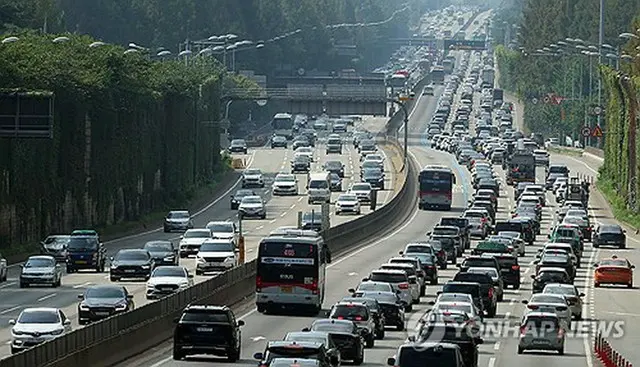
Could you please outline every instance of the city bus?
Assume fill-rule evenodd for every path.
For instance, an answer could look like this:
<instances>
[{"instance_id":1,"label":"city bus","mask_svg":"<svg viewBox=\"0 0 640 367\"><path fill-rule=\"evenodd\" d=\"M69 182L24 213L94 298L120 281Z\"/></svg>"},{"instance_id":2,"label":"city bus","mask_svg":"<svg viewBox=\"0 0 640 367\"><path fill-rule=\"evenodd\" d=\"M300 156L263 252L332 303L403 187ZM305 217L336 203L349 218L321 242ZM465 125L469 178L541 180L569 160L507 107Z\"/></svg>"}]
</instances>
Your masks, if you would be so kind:
<instances>
[{"instance_id":1,"label":"city bus","mask_svg":"<svg viewBox=\"0 0 640 367\"><path fill-rule=\"evenodd\" d=\"M261 241L258 248L256 276L256 306L258 311L262 313L285 308L292 308L298 310L302 308L307 308L315 314L320 312L325 294L326 265L332 260L322 237L315 231L292 229L276 230Z\"/></svg>"},{"instance_id":2,"label":"city bus","mask_svg":"<svg viewBox=\"0 0 640 367\"><path fill-rule=\"evenodd\" d=\"M419 174L419 209L424 210L431 208L446 210L451 210L452 202L453 185L456 183L456 176L450 168L443 166L426 166Z\"/></svg>"},{"instance_id":3,"label":"city bus","mask_svg":"<svg viewBox=\"0 0 640 367\"><path fill-rule=\"evenodd\" d=\"M274 136L283 136L289 139L293 139L293 130L294 120L292 115L287 113L277 113L273 118L271 122L272 127L274 131Z\"/></svg>"},{"instance_id":4,"label":"city bus","mask_svg":"<svg viewBox=\"0 0 640 367\"><path fill-rule=\"evenodd\" d=\"M431 68L430 73L430 77L433 84L444 84L445 76L445 72L443 67L441 66L435 66Z\"/></svg>"}]
</instances>

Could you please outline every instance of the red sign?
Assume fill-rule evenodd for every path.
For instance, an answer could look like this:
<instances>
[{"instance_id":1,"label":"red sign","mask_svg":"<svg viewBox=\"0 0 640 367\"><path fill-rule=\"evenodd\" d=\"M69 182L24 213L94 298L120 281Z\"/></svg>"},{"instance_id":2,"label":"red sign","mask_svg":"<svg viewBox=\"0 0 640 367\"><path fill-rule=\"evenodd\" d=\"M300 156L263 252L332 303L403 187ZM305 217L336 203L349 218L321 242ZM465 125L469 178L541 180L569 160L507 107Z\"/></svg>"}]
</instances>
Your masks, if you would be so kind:
<instances>
[{"instance_id":1,"label":"red sign","mask_svg":"<svg viewBox=\"0 0 640 367\"><path fill-rule=\"evenodd\" d=\"M599 125L597 125L593 128L592 133L592 137L598 137L598 138L603 136L603 132Z\"/></svg>"}]
</instances>

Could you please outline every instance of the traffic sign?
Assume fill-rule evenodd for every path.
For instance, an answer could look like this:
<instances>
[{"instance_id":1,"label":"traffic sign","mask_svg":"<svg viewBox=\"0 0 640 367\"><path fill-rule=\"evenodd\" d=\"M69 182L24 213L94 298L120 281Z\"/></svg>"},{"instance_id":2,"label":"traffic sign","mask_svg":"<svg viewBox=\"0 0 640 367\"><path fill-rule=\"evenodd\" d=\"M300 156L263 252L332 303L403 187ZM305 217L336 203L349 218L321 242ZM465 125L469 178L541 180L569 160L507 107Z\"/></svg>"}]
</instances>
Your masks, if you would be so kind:
<instances>
[{"instance_id":1,"label":"traffic sign","mask_svg":"<svg viewBox=\"0 0 640 367\"><path fill-rule=\"evenodd\" d=\"M586 126L584 126L581 130L581 134L583 137L587 137L591 136L592 133L590 127Z\"/></svg>"},{"instance_id":2,"label":"traffic sign","mask_svg":"<svg viewBox=\"0 0 640 367\"><path fill-rule=\"evenodd\" d=\"M560 105L563 100L564 99L560 96L554 95L552 97L553 104Z\"/></svg>"},{"instance_id":3,"label":"traffic sign","mask_svg":"<svg viewBox=\"0 0 640 367\"><path fill-rule=\"evenodd\" d=\"M534 104L537 104L538 103L538 99L536 98L534 98L530 101Z\"/></svg>"},{"instance_id":4,"label":"traffic sign","mask_svg":"<svg viewBox=\"0 0 640 367\"><path fill-rule=\"evenodd\" d=\"M598 137L598 138L603 136L603 132L599 125L596 125L592 131L592 136L594 137Z\"/></svg>"},{"instance_id":5,"label":"traffic sign","mask_svg":"<svg viewBox=\"0 0 640 367\"><path fill-rule=\"evenodd\" d=\"M543 100L545 104L546 104L550 103L550 98L549 96L545 96Z\"/></svg>"},{"instance_id":6,"label":"traffic sign","mask_svg":"<svg viewBox=\"0 0 640 367\"><path fill-rule=\"evenodd\" d=\"M602 112L602 108L599 106L595 106L593 109L593 113L596 115L600 115Z\"/></svg>"}]
</instances>

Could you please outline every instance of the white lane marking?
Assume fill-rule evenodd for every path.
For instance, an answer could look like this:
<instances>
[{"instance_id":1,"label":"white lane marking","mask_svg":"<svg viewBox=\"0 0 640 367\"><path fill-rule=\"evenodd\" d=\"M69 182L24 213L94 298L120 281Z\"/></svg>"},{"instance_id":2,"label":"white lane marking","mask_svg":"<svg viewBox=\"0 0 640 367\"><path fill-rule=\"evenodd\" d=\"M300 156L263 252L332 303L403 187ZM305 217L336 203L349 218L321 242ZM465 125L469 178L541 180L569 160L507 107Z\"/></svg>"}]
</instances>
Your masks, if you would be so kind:
<instances>
[{"instance_id":1,"label":"white lane marking","mask_svg":"<svg viewBox=\"0 0 640 367\"><path fill-rule=\"evenodd\" d=\"M496 359L495 357L491 357L489 360L488 365L488 367L494 367L495 365Z\"/></svg>"},{"instance_id":2,"label":"white lane marking","mask_svg":"<svg viewBox=\"0 0 640 367\"><path fill-rule=\"evenodd\" d=\"M37 300L38 302L42 302L46 300L54 297L57 296L57 293L53 293L39 298Z\"/></svg>"},{"instance_id":3,"label":"white lane marking","mask_svg":"<svg viewBox=\"0 0 640 367\"><path fill-rule=\"evenodd\" d=\"M627 316L640 317L640 314L634 313L616 312L606 311L602 311L602 313L611 314L621 316Z\"/></svg>"},{"instance_id":4,"label":"white lane marking","mask_svg":"<svg viewBox=\"0 0 640 367\"><path fill-rule=\"evenodd\" d=\"M504 316L504 319L509 319L510 315L511 317L511 312L506 312Z\"/></svg>"},{"instance_id":5,"label":"white lane marking","mask_svg":"<svg viewBox=\"0 0 640 367\"><path fill-rule=\"evenodd\" d=\"M260 230L264 228L264 225L259 225L261 226L256 227L256 230Z\"/></svg>"},{"instance_id":6,"label":"white lane marking","mask_svg":"<svg viewBox=\"0 0 640 367\"><path fill-rule=\"evenodd\" d=\"M2 285L0 285L0 289L7 288L17 284L16 282L10 282L6 283Z\"/></svg>"},{"instance_id":7,"label":"white lane marking","mask_svg":"<svg viewBox=\"0 0 640 367\"><path fill-rule=\"evenodd\" d=\"M499 342L495 342L494 346L494 350L497 351L501 348L500 347L501 343L498 341Z\"/></svg>"},{"instance_id":8,"label":"white lane marking","mask_svg":"<svg viewBox=\"0 0 640 367\"><path fill-rule=\"evenodd\" d=\"M267 339L263 336L255 336L257 337L252 337L251 340L255 342L262 340L263 340Z\"/></svg>"},{"instance_id":9,"label":"white lane marking","mask_svg":"<svg viewBox=\"0 0 640 367\"><path fill-rule=\"evenodd\" d=\"M287 213L288 212L285 212L281 213L280 217L284 217Z\"/></svg>"},{"instance_id":10,"label":"white lane marking","mask_svg":"<svg viewBox=\"0 0 640 367\"><path fill-rule=\"evenodd\" d=\"M290 209L294 209L296 205L294 204L293 203L290 207Z\"/></svg>"},{"instance_id":11,"label":"white lane marking","mask_svg":"<svg viewBox=\"0 0 640 367\"><path fill-rule=\"evenodd\" d=\"M359 274L356 272L351 272L346 275L350 276L354 276Z\"/></svg>"},{"instance_id":12,"label":"white lane marking","mask_svg":"<svg viewBox=\"0 0 640 367\"><path fill-rule=\"evenodd\" d=\"M72 287L75 289L91 286L89 285L93 285L92 284L91 282L85 282L87 283L79 284ZM105 278L109 278L107 277L109 276L105 277Z\"/></svg>"},{"instance_id":13,"label":"white lane marking","mask_svg":"<svg viewBox=\"0 0 640 367\"><path fill-rule=\"evenodd\" d=\"M268 222L270 223L274 223L278 220L275 219L273 219Z\"/></svg>"},{"instance_id":14,"label":"white lane marking","mask_svg":"<svg viewBox=\"0 0 640 367\"><path fill-rule=\"evenodd\" d=\"M0 314L5 314L10 313L19 309L20 309L20 306L16 306L0 311Z\"/></svg>"},{"instance_id":15,"label":"white lane marking","mask_svg":"<svg viewBox=\"0 0 640 367\"><path fill-rule=\"evenodd\" d=\"M299 202L303 200L303 199L302 195L301 197L299 197L297 201Z\"/></svg>"}]
</instances>

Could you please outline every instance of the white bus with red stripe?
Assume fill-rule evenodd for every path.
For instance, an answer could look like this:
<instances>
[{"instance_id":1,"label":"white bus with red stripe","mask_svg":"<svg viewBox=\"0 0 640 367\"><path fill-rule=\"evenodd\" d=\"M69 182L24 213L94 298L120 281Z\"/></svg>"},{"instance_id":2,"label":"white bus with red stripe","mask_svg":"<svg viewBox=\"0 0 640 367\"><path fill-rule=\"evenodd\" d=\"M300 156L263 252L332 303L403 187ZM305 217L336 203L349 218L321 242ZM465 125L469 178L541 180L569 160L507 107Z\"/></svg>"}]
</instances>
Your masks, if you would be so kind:
<instances>
[{"instance_id":1,"label":"white bus with red stripe","mask_svg":"<svg viewBox=\"0 0 640 367\"><path fill-rule=\"evenodd\" d=\"M262 239L258 249L256 281L256 304L258 312L271 312L279 309L291 307L295 309L308 308L315 313L320 311L324 300L326 264L331 260L322 238L316 231L296 230L287 230L274 233L267 237Z\"/></svg>"}]
</instances>

